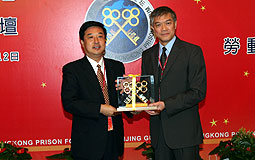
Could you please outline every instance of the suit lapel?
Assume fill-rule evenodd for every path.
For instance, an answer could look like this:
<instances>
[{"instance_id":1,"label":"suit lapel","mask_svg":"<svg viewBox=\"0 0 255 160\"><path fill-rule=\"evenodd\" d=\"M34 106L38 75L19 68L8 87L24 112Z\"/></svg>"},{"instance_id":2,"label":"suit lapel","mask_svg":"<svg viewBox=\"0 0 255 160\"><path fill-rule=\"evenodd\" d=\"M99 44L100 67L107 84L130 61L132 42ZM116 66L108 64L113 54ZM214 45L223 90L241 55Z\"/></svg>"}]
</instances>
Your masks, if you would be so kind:
<instances>
[{"instance_id":1,"label":"suit lapel","mask_svg":"<svg viewBox=\"0 0 255 160\"><path fill-rule=\"evenodd\" d=\"M155 73L154 77L156 78L154 79L156 84L158 84L158 78L159 80L158 74L159 76L158 71L158 62L159 48L159 43L157 44L156 45L153 50L151 54L152 54L152 61L153 69L153 73ZM148 63L150 63L149 61Z\"/></svg>"},{"instance_id":2,"label":"suit lapel","mask_svg":"<svg viewBox=\"0 0 255 160\"><path fill-rule=\"evenodd\" d=\"M100 86L97 76L94 71L91 65L86 56L83 59L82 63L82 67L84 71L84 74L86 74L87 81L84 81L84 83L88 82L88 84L91 84L95 90L97 92L103 96L101 87Z\"/></svg>"},{"instance_id":3,"label":"suit lapel","mask_svg":"<svg viewBox=\"0 0 255 160\"><path fill-rule=\"evenodd\" d=\"M163 73L162 79L163 81L164 77L168 74L167 73L172 67L175 62L176 59L178 55L181 51L180 51L181 49L179 47L180 43L180 39L176 38L176 40L173 46L169 55L167 63L165 67L165 69Z\"/></svg>"},{"instance_id":4,"label":"suit lapel","mask_svg":"<svg viewBox=\"0 0 255 160\"><path fill-rule=\"evenodd\" d=\"M109 63L108 59L104 58L104 62L106 70L107 80L108 93L110 102L111 105L111 101L112 93L113 93L112 89L115 89L115 84L114 73L114 69L113 71L114 67L110 65L112 64L110 63Z\"/></svg>"}]
</instances>

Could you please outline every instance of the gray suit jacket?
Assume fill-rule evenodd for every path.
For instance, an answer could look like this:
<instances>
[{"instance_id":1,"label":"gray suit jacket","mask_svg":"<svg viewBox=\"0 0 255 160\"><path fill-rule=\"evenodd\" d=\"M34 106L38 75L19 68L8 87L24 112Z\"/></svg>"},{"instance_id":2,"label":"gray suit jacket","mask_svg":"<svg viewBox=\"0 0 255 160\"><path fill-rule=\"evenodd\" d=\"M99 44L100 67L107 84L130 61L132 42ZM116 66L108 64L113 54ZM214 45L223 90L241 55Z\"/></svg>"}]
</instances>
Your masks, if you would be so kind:
<instances>
[{"instance_id":1,"label":"gray suit jacket","mask_svg":"<svg viewBox=\"0 0 255 160\"><path fill-rule=\"evenodd\" d=\"M198 103L204 99L206 94L206 71L204 59L202 51L200 47L183 41L177 38L170 53L163 75L161 82L158 79L158 60L159 44L157 44L142 53L142 75L154 75L155 79L155 93L156 101L159 101L159 89L160 91L160 97L161 101L164 101L166 108L162 111L160 115L155 116L151 116L150 123L150 129L153 147L157 147L159 132L159 125L161 122L166 143L171 149L182 148L197 145L202 143L203 137L202 130L198 108Z\"/></svg>"}]
</instances>

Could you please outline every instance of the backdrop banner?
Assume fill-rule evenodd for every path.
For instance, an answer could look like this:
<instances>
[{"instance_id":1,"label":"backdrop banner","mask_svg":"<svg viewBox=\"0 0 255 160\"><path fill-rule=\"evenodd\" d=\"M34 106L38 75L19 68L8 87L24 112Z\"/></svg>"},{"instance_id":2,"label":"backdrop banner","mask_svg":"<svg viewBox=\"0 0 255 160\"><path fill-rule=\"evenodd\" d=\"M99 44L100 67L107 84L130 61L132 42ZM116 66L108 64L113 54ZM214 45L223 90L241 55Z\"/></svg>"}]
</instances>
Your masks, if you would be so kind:
<instances>
[{"instance_id":1,"label":"backdrop banner","mask_svg":"<svg viewBox=\"0 0 255 160\"><path fill-rule=\"evenodd\" d=\"M235 0L159 0L155 1L151 0L63 0L59 1L45 0L0 0L0 86L1 114L0 141L21 146L27 147L33 155L33 159L43 159L36 157L35 152L51 154L51 151L62 151L71 144L71 124L72 116L63 110L60 96L62 79L62 68L64 64L83 57L84 55L80 44L78 31L82 23L89 20L101 21L106 26L107 32L106 57L121 61L125 64L126 74L141 74L141 57L142 51L150 47L157 42L150 30L149 16L153 9L162 6L169 6L177 13L177 36L181 39L200 46L204 54L207 72L207 94L205 100L200 103L200 113L204 136L204 141L200 155L205 159L213 160L218 158L207 154L222 140L228 140L242 127L252 131L255 130L254 122L255 104L254 98L255 82L255 41L254 0L239 1ZM149 117L147 113L143 112L129 120L124 114L125 139L125 147L124 160L143 160L147 158L139 151L133 149L144 142L150 142Z\"/></svg>"}]
</instances>

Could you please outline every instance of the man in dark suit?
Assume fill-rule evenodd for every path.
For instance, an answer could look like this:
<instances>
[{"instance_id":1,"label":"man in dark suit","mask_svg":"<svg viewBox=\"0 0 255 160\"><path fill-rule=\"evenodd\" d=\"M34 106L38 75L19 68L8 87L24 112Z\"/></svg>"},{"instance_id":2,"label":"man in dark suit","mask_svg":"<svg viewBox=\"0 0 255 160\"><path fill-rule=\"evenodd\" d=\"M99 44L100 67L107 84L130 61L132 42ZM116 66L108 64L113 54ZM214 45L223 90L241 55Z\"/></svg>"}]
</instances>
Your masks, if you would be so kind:
<instances>
[{"instance_id":1,"label":"man in dark suit","mask_svg":"<svg viewBox=\"0 0 255 160\"><path fill-rule=\"evenodd\" d=\"M63 106L65 110L73 115L72 123L71 148L71 152L74 160L116 160L123 154L124 146L124 136L122 116L121 114L116 115L117 99L117 93L115 87L115 81L118 76L123 76L124 72L124 65L120 62L105 58L104 58L106 39L106 30L100 22L90 21L84 23L81 27L79 32L80 36L80 41L85 53L83 58L67 64L63 68L63 75L62 90L61 94Z\"/></svg>"},{"instance_id":2,"label":"man in dark suit","mask_svg":"<svg viewBox=\"0 0 255 160\"><path fill-rule=\"evenodd\" d=\"M204 59L202 51L200 47L181 40L175 36L175 32L177 23L175 11L167 7L159 7L152 12L150 16L151 26L152 31L159 41L160 42L143 52L142 57L142 75L154 75L155 79L156 102L149 105L153 106L157 106L157 110L153 111L147 111L150 115L150 129L152 141L152 146L154 147L155 151L156 160L197 160L199 157L199 146L203 141L203 136L199 113L198 110L199 108L198 103L202 101L205 97L206 91L206 71Z\"/></svg>"}]
</instances>

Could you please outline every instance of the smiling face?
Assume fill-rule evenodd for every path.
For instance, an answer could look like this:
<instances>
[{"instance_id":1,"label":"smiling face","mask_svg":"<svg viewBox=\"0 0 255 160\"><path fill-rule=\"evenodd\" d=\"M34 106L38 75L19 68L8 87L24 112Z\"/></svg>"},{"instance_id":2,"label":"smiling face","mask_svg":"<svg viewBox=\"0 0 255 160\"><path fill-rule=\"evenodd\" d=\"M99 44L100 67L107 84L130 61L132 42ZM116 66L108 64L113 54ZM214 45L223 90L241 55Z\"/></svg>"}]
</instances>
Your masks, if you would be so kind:
<instances>
[{"instance_id":1,"label":"smiling face","mask_svg":"<svg viewBox=\"0 0 255 160\"><path fill-rule=\"evenodd\" d=\"M105 46L106 40L105 35L103 29L97 26L92 26L87 29L84 34L84 40L85 41L81 40L81 43L84 49L86 55L90 58L98 62L99 62L102 57L104 56L105 50Z\"/></svg>"},{"instance_id":2,"label":"smiling face","mask_svg":"<svg viewBox=\"0 0 255 160\"><path fill-rule=\"evenodd\" d=\"M167 13L169 14L164 14L160 16L155 17L152 25L152 29L155 35L159 40L161 44L165 46L174 36L175 34L177 22L172 18L171 13Z\"/></svg>"}]
</instances>

